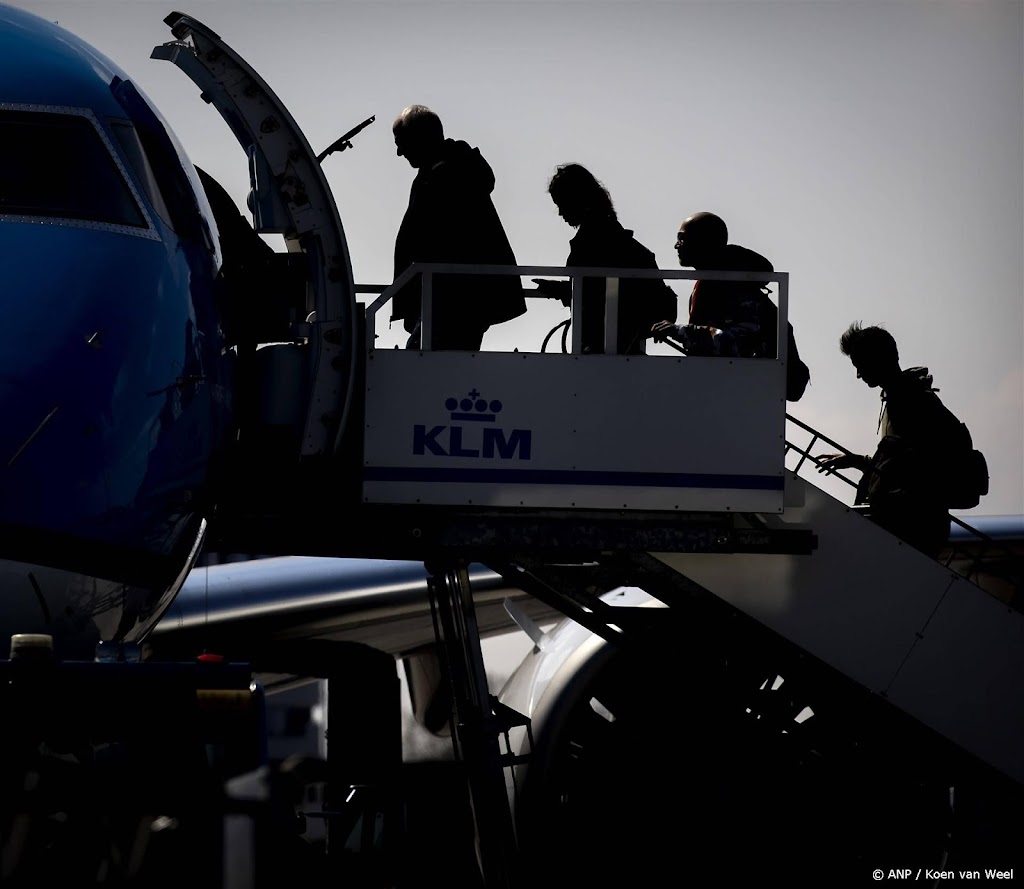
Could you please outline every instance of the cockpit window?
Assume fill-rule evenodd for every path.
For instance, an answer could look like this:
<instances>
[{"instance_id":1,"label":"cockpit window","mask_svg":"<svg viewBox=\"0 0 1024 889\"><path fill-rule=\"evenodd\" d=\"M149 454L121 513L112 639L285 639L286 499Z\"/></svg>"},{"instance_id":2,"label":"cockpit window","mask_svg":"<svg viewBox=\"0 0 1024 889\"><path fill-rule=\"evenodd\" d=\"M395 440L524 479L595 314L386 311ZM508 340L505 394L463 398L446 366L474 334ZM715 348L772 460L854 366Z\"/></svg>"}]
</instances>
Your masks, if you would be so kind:
<instances>
[{"instance_id":1,"label":"cockpit window","mask_svg":"<svg viewBox=\"0 0 1024 889\"><path fill-rule=\"evenodd\" d=\"M182 155L169 130L133 83L115 78L111 85L112 93L126 113L132 125L131 132L122 126L114 129L140 179L148 182L147 187L159 191L162 196L158 212L179 236L194 238L203 238L201 211L196 202L196 194L201 188L197 181L193 182L186 171L192 165Z\"/></svg>"},{"instance_id":2,"label":"cockpit window","mask_svg":"<svg viewBox=\"0 0 1024 889\"><path fill-rule=\"evenodd\" d=\"M148 223L109 148L90 118L75 114L12 110L0 110L0 214L84 220L147 229Z\"/></svg>"},{"instance_id":3,"label":"cockpit window","mask_svg":"<svg viewBox=\"0 0 1024 889\"><path fill-rule=\"evenodd\" d=\"M174 222L161 192L158 180L145 152L134 126L126 121L110 120L110 126L120 145L143 190L161 219L173 228Z\"/></svg>"}]
</instances>

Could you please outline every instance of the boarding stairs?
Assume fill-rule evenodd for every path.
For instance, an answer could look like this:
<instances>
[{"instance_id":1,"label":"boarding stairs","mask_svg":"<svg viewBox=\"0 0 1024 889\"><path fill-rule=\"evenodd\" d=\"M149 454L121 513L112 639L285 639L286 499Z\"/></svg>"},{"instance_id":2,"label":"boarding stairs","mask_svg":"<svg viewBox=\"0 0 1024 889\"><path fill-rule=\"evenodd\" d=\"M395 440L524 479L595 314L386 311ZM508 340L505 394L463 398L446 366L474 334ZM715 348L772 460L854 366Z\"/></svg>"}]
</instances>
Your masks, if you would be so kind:
<instances>
[{"instance_id":1,"label":"boarding stairs","mask_svg":"<svg viewBox=\"0 0 1024 889\"><path fill-rule=\"evenodd\" d=\"M734 725L739 733L721 736L735 756L760 756L796 787L817 779L859 789L840 807L853 822L874 818L873 805L901 810L919 827L948 818L956 845L979 829L969 823L979 795L986 796L984 834L995 848L1020 821L1022 696L1018 687L1023 614L949 567L956 550L952 545L939 562L922 555L797 473L817 466L810 453L825 438L812 430L810 445L787 444L803 465L788 471L786 516L751 514L730 516L701 546L693 534L689 551L607 550L578 561L535 553L488 565L507 580L590 631L628 664L649 664L637 693L659 701L665 712L651 717L652 731L664 730L668 713L676 713L680 759L665 767L687 769L690 732L703 736L711 725ZM558 668L543 659L548 633L510 610L541 651L533 675L549 675ZM568 707L541 690L539 710L548 717ZM622 590L639 587L651 597L645 600ZM533 740L514 749L534 751ZM526 701L513 692L514 707ZM949 814L941 808L948 792ZM794 428L808 428L791 416ZM998 551L997 540L983 542Z\"/></svg>"},{"instance_id":2,"label":"boarding stairs","mask_svg":"<svg viewBox=\"0 0 1024 889\"><path fill-rule=\"evenodd\" d=\"M609 643L618 646L675 645L713 659L756 718L774 722L780 733L802 732L814 750L830 743L868 749L880 765L901 749L901 761L931 766L953 784L975 768L1024 785L1024 615L953 569L952 551L943 562L924 556L809 480L818 446L845 449L784 411L785 360L614 355L614 312L606 311L606 355L582 356L577 336L566 354L417 352L374 349L376 315L395 288L386 288L367 310L366 418L362 499L369 504L443 509L452 563L439 569L438 601L454 615L472 619L472 589L459 581L457 558L476 560ZM475 271L571 277L573 318L578 318L583 277L606 278L606 306L615 307L618 278L652 273L620 270L486 267ZM472 685L472 625L449 618L449 658L462 660ZM624 587L641 587L661 608L617 606L612 591ZM465 271L468 267L427 265L409 270L423 275L423 316L429 316L432 274ZM497 719L479 686L469 711L479 727ZM777 273L779 324L785 330L788 275ZM403 416L392 407L401 399L417 407ZM498 851L495 881L509 862ZM685 278L696 273L658 271L659 276ZM542 634L526 620L522 626L539 640ZM786 676L785 694L770 694ZM491 746L490 775L499 758Z\"/></svg>"},{"instance_id":3,"label":"boarding stairs","mask_svg":"<svg viewBox=\"0 0 1024 889\"><path fill-rule=\"evenodd\" d=\"M678 611L681 602L709 602L702 615L724 608L899 709L1020 784L1024 782L1024 615L944 563L917 551L805 478L818 467L812 455L817 447L844 448L784 412L785 360L580 355L577 340L568 355L509 353L439 353L373 349L374 318L402 279L368 307L367 399L363 495L367 502L491 509L494 539L466 541L478 559L517 585L611 641L650 624L651 614L613 613L600 597L617 586L639 586ZM618 278L651 273L618 270L487 267L489 271L571 276L575 314L583 276L605 276L608 303L614 305ZM423 265L408 274L422 273L425 316L429 315L431 274L457 272L469 267ZM780 330L786 329L788 274L777 273ZM417 407L413 418L393 410L399 394ZM612 314L606 314L606 344L615 342ZM696 273L658 271L665 278L692 278ZM683 463L691 473L669 471Z\"/></svg>"}]
</instances>

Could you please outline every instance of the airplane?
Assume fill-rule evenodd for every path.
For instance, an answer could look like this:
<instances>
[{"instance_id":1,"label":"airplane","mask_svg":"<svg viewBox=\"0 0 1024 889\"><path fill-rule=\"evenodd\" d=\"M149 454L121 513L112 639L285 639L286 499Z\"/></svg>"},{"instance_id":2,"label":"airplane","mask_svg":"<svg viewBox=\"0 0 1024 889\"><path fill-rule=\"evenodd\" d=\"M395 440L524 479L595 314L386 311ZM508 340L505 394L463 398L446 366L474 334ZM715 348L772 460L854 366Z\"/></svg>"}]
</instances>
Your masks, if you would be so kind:
<instances>
[{"instance_id":1,"label":"airplane","mask_svg":"<svg viewBox=\"0 0 1024 889\"><path fill-rule=\"evenodd\" d=\"M202 547L217 467L234 432L234 354L227 349L219 318L221 251L212 212L193 165L158 112L124 72L69 32L26 12L5 5L0 13L2 168L0 175L0 262L3 266L6 322L0 335L3 476L0 485L0 575L5 592L5 628L51 633L59 656L91 656L98 640L138 638L154 625L180 585Z\"/></svg>"},{"instance_id":2,"label":"airplane","mask_svg":"<svg viewBox=\"0 0 1024 889\"><path fill-rule=\"evenodd\" d=\"M2 396L3 639L48 637L58 666L81 661L83 681L56 698L68 717L47 766L58 779L84 743L75 721L103 733L114 762L114 804L82 791L73 809L50 811L38 850L82 841L59 824L82 824L99 804L106 854L79 858L105 877L117 858L121 883L217 885L232 865L231 886L342 871L352 882L413 881L433 840L487 887L572 879L597 886L659 873L683 848L695 875L728 858L732 877L806 861L810 886L841 859L864 868L905 855L928 865L949 855L1007 857L1019 820L1020 744L1013 715L971 705L980 683L1007 705L1016 699L994 661L968 645L985 627L1012 641L1020 613L943 565L926 562L776 464L786 416L764 409L746 432L773 460L742 451L726 419L705 445L718 457L698 476L651 471L665 455L637 453L643 469L605 463L518 466L544 422L566 428L559 403L542 403L552 361L562 361L596 415L624 371L660 385L682 371L710 384L766 396L784 383L784 362L757 368L672 359L630 364L612 353L582 369L572 356L487 356L373 351L373 326L388 291L360 313L343 228L314 150L261 77L203 24L178 12L166 17L174 39L153 51L192 78L238 139L250 171L252 232L190 160L156 110L119 67L61 27L0 4L0 115L7 172L0 175L0 256L5 270ZM287 793L258 806L276 784L222 771L222 758L253 768L267 764L252 744L264 705L251 677L328 678L332 730L325 767L289 780L333 783L323 813L333 857L309 861ZM416 720L459 741L460 769L401 801L420 830L390 833L398 822L395 657L407 660ZM505 687L493 696L483 677L480 638L509 625L506 612L535 645ZM923 623L969 602L956 678L933 669ZM23 856L21 811L4 821L4 877L32 882L75 856ZM404 402L428 405L411 439L434 464L424 469L387 445L399 437L390 397L397 378L413 389ZM3 702L29 709L52 675L32 673L33 649L10 648ZM190 794L228 809L259 875L224 853L222 836L183 799ZM186 699L211 720L216 762L187 760L196 718ZM809 566L844 557L838 544L879 553L874 566L844 563L823 581ZM875 639L878 656L849 641L877 626L886 614L906 636ZM169 804L178 824L124 817L120 809ZM150 757L123 768L114 728L142 744ZM923 690L881 672L911 662L935 684ZM195 570L209 549L268 557ZM532 412L476 388L507 391L510 379L533 396ZM0 750L0 762L25 756L21 726ZM262 250L252 233L280 233L286 253ZM613 447L648 439L636 415ZM840 589L839 607L815 593L827 584ZM565 274L565 270L523 266L522 276ZM468 367L476 376L466 404L460 390ZM352 837L369 864L350 861ZM225 798L209 791L214 781L234 788ZM315 509L328 492L336 514ZM751 576L766 592L752 602Z\"/></svg>"}]
</instances>

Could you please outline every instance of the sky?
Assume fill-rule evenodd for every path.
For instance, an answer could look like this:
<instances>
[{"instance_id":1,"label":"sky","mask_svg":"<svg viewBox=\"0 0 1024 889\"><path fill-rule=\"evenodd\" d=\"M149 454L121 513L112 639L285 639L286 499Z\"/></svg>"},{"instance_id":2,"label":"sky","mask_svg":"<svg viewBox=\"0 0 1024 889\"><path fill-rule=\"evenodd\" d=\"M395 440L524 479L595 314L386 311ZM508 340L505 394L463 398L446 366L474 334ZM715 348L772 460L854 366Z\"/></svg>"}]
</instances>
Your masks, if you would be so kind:
<instances>
[{"instance_id":1,"label":"sky","mask_svg":"<svg viewBox=\"0 0 1024 889\"><path fill-rule=\"evenodd\" d=\"M713 210L727 221L732 241L760 252L790 276L790 317L812 384L790 413L852 451L870 453L877 442L878 392L863 385L837 344L850 322L885 325L899 343L902 366L929 366L943 402L967 424L989 463L992 491L971 514L1024 514L1024 0L717 0L710 2L503 0L393 2L389 0L183 1L15 0L21 6L74 31L118 64L155 103L195 162L215 176L243 208L248 186L245 156L213 108L200 101L197 88L176 66L149 58L152 47L172 38L162 19L175 8L207 24L248 61L285 103L317 152L371 114L378 118L345 150L322 162L347 236L357 283L390 283L393 245L414 172L395 152L389 125L405 105L426 103L441 116L447 135L479 147L498 178L493 197L520 264L564 265L572 232L558 216L545 188L558 163L576 162L588 167L609 190L622 223L656 254L661 269L679 269L672 244L681 219L698 210ZM527 315L488 331L484 348L537 351L550 328L568 314L557 304L532 301ZM397 326L379 344L405 340Z\"/></svg>"}]
</instances>

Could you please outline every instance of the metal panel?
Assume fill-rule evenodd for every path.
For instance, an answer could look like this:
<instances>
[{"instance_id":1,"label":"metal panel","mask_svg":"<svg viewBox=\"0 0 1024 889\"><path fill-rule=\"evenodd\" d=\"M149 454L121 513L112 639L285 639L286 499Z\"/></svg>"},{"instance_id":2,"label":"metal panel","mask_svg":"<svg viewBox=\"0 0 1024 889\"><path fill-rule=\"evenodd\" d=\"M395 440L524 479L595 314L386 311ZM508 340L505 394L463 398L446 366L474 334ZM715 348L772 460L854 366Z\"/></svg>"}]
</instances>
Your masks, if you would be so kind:
<instances>
[{"instance_id":1,"label":"metal panel","mask_svg":"<svg viewBox=\"0 0 1024 889\"><path fill-rule=\"evenodd\" d=\"M363 494L367 502L495 505L533 507L782 512L785 411L783 362L761 359L511 353L419 352L381 349L368 354Z\"/></svg>"},{"instance_id":2,"label":"metal panel","mask_svg":"<svg viewBox=\"0 0 1024 889\"><path fill-rule=\"evenodd\" d=\"M907 545L803 479L790 476L786 484L803 487L805 506L787 508L784 522L812 527L819 540L814 556L686 554L659 553L658 558L874 692L883 693L899 708L1019 781L1024 781L1024 643L1024 616L936 561Z\"/></svg>"},{"instance_id":3,"label":"metal panel","mask_svg":"<svg viewBox=\"0 0 1024 889\"><path fill-rule=\"evenodd\" d=\"M926 627L907 661L889 689L889 700L1024 784L1024 643L1024 616L962 578L957 578Z\"/></svg>"},{"instance_id":4,"label":"metal panel","mask_svg":"<svg viewBox=\"0 0 1024 889\"><path fill-rule=\"evenodd\" d=\"M907 546L860 514L804 480L791 476L787 483L804 489L805 506L787 506L783 525L812 528L819 541L814 555L738 554L655 554L658 558L869 689L879 692L886 691L956 575L938 562Z\"/></svg>"}]
</instances>

